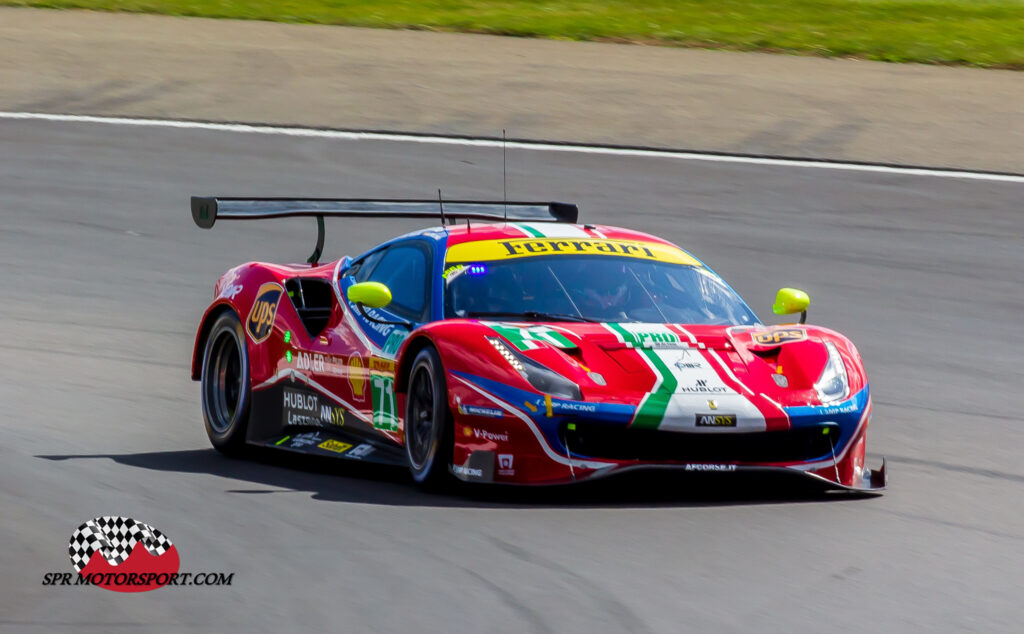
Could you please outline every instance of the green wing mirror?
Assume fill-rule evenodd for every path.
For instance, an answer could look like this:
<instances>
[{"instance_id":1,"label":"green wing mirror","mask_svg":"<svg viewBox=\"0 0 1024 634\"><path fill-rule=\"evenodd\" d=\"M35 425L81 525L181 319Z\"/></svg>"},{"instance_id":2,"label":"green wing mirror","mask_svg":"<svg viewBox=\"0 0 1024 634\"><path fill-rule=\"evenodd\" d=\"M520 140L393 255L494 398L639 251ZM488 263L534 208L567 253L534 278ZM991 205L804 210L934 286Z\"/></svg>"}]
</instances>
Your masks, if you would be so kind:
<instances>
[{"instance_id":1,"label":"green wing mirror","mask_svg":"<svg viewBox=\"0 0 1024 634\"><path fill-rule=\"evenodd\" d=\"M355 304L360 313L368 320L377 323L401 326L409 330L413 330L414 324L408 320L394 321L385 320L367 313L366 308L384 308L392 302L392 295L390 289L383 283L369 281L352 284L345 293L349 301Z\"/></svg>"},{"instance_id":2,"label":"green wing mirror","mask_svg":"<svg viewBox=\"0 0 1024 634\"><path fill-rule=\"evenodd\" d=\"M383 308L392 302L392 295L389 288L382 283L369 281L354 284L347 289L347 297L351 302L373 308Z\"/></svg>"},{"instance_id":3,"label":"green wing mirror","mask_svg":"<svg viewBox=\"0 0 1024 634\"><path fill-rule=\"evenodd\" d=\"M802 324L806 322L807 309L810 303L809 296L803 291L791 288L782 288L778 291L773 308L773 312L778 315L801 313L800 322Z\"/></svg>"}]
</instances>

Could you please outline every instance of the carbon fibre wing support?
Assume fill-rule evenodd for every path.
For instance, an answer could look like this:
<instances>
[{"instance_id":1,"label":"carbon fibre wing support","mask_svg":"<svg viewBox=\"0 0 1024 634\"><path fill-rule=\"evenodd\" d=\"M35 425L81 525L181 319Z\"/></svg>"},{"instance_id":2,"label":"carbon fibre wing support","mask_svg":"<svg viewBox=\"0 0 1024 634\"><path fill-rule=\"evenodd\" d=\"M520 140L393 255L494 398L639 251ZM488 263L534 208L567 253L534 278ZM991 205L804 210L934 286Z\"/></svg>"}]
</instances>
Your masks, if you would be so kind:
<instances>
[{"instance_id":1,"label":"carbon fibre wing support","mask_svg":"<svg viewBox=\"0 0 1024 634\"><path fill-rule=\"evenodd\" d=\"M317 218L318 226L317 247L308 262L316 264L322 252L324 241L324 217L426 218L435 219L469 220L552 222L577 223L579 213L576 204L556 202L520 202L449 200L443 201L444 209L442 216L439 200L338 199L316 198L297 199L287 198L241 198L192 196L191 211L194 222L201 228L210 229L218 219L251 220L300 216Z\"/></svg>"}]
</instances>

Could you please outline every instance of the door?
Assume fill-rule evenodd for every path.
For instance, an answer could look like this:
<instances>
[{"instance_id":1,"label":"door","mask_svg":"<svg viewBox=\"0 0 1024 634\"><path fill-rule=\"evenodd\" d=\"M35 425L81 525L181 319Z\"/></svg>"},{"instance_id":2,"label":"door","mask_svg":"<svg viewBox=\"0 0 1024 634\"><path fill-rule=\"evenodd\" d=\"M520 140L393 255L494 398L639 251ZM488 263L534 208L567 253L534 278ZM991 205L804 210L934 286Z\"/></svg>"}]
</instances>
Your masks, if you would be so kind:
<instances>
[{"instance_id":1,"label":"door","mask_svg":"<svg viewBox=\"0 0 1024 634\"><path fill-rule=\"evenodd\" d=\"M365 313L345 299L345 326L350 329L353 349L349 366L349 384L352 391L353 404L361 408L361 413L376 429L397 441L401 417L394 389L396 352L411 330L428 319L430 314L432 246L426 239L411 239L390 245L358 260L342 274L338 281L342 294L353 283L367 281L379 282L387 286L392 294L392 303L383 309L364 308ZM405 322L407 326L384 322Z\"/></svg>"}]
</instances>

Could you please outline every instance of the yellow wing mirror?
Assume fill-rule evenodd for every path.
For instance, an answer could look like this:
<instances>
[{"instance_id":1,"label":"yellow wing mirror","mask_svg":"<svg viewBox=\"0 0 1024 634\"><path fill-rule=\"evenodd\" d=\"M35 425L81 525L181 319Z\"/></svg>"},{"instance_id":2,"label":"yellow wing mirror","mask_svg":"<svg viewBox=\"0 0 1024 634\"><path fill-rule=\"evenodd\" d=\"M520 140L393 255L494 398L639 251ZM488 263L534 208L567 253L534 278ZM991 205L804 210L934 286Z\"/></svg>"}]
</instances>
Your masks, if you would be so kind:
<instances>
[{"instance_id":1,"label":"yellow wing mirror","mask_svg":"<svg viewBox=\"0 0 1024 634\"><path fill-rule=\"evenodd\" d=\"M351 302L373 308L383 308L392 302L392 295L389 288L384 284L377 282L368 281L354 284L347 289L346 296Z\"/></svg>"},{"instance_id":2,"label":"yellow wing mirror","mask_svg":"<svg viewBox=\"0 0 1024 634\"><path fill-rule=\"evenodd\" d=\"M773 312L778 315L801 313L800 323L802 324L806 322L807 309L810 303L809 296L803 291L791 288L782 288L778 291L773 308Z\"/></svg>"}]
</instances>

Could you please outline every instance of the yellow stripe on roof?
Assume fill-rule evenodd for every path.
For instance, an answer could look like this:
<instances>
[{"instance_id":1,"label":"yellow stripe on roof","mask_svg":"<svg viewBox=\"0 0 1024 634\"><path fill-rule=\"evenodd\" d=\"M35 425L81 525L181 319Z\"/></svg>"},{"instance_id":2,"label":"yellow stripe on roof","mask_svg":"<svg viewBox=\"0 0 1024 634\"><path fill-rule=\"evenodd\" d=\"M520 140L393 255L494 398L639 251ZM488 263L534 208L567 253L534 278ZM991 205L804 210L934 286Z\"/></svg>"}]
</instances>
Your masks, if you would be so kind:
<instances>
[{"instance_id":1,"label":"yellow stripe on roof","mask_svg":"<svg viewBox=\"0 0 1024 634\"><path fill-rule=\"evenodd\" d=\"M626 257L669 263L699 266L699 261L677 247L659 243L605 239L539 238L524 238L526 239L486 240L456 244L447 249L446 262L467 262L501 260L537 256L574 255L600 255Z\"/></svg>"}]
</instances>

